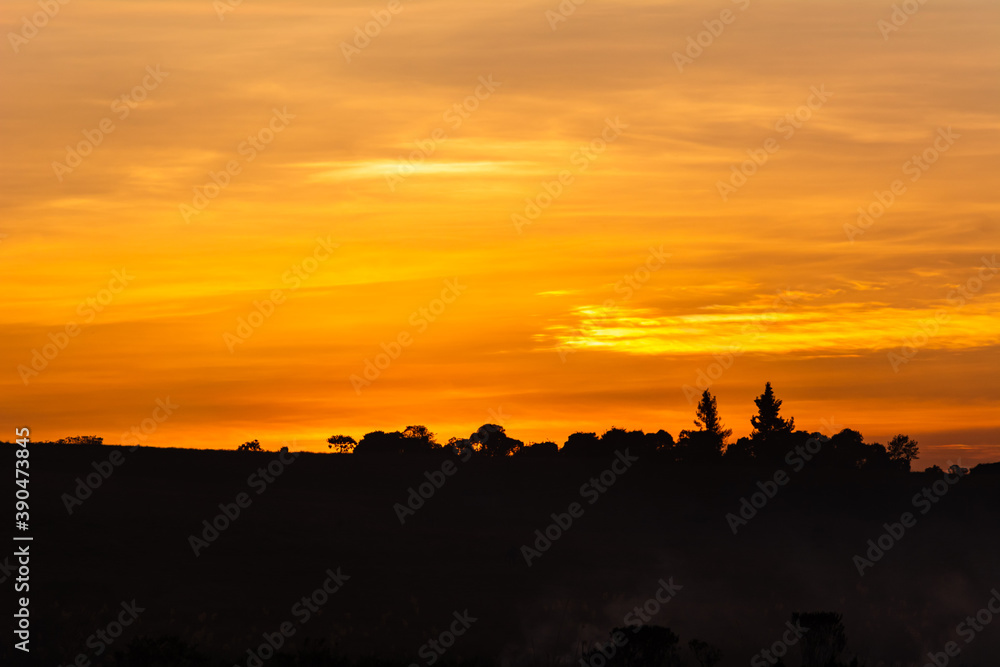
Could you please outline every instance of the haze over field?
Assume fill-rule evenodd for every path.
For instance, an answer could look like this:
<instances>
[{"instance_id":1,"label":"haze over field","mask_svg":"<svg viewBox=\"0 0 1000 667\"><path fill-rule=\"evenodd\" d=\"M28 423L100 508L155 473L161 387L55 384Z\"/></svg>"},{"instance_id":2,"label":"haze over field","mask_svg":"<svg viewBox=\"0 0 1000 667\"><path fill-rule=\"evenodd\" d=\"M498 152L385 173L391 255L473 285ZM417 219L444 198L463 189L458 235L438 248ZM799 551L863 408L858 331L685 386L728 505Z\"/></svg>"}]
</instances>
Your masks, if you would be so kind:
<instances>
[{"instance_id":1,"label":"haze over field","mask_svg":"<svg viewBox=\"0 0 1000 667\"><path fill-rule=\"evenodd\" d=\"M5 3L3 15L0 274L7 288L1 326L5 414L41 440L91 432L113 443L168 398L179 407L148 436L148 445L231 448L254 437L271 450L292 439L298 449L326 450L326 437L423 424L446 439L495 421L519 439L564 441L575 430L690 428L694 405L683 388L710 385L734 440L749 433L753 399L770 379L799 428L818 432L824 419L882 442L900 431L919 439L924 465L997 460L1000 442L1000 270L996 167L1000 151L1000 4L985 0L931 1L893 26L891 1L584 2L562 20L556 0L494 3L403 0L393 15L384 2L68 2L29 38L16 39L39 4L20 0ZM392 18L366 41L357 36L374 13Z\"/></svg>"}]
</instances>

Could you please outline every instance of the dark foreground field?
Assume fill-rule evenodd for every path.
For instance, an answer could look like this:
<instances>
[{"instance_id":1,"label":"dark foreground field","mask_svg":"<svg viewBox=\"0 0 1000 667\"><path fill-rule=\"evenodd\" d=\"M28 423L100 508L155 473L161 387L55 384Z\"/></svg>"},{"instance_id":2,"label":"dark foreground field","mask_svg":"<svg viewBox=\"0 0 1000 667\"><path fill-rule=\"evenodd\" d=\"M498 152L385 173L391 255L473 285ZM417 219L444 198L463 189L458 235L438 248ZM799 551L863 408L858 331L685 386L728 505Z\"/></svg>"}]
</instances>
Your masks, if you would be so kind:
<instances>
[{"instance_id":1,"label":"dark foreground field","mask_svg":"<svg viewBox=\"0 0 1000 667\"><path fill-rule=\"evenodd\" d=\"M248 649L255 650L284 624L295 633L281 647L303 664L328 654L430 665L437 654L428 645L465 613L474 619L437 663L468 661L507 665L579 664L581 646L607 639L610 629L628 624L631 610L654 598L663 581L679 587L648 623L668 627L679 636L688 664L698 664L685 647L695 637L721 648L724 666L753 664L754 655L781 639L793 612L842 612L847 635L846 660L858 655L866 665L922 665L953 640L962 650L947 665L1000 665L1000 616L969 638L958 625L986 606L1000 582L1000 476L979 470L955 484L923 515L911 498L941 475L823 477L806 466L734 536L725 517L775 471L669 467L657 461L637 461L600 495L579 488L613 461L540 459L455 462L457 470L403 526L394 509L444 458L387 459L303 453L268 483L247 479L279 454L49 445L37 444L31 450L31 588L32 638L30 659L15 651L9 630L0 657L5 664L70 665L82 655L93 664L116 664L111 656L132 646L132 664L209 664L177 657L160 662L138 657L141 640L174 637L219 664L248 665ZM575 501L584 509L569 529L528 567L520 549ZM861 577L852 559L909 510L917 522ZM252 502L196 556L188 540L242 492ZM115 450L125 459L70 515L63 498ZM323 586L329 571L342 573L340 589L306 616L301 600ZM108 647L94 633L106 630L133 600L141 612ZM3 572L8 624L14 609L14 576ZM13 447L3 445L4 459L13 470ZM784 664L801 665L797 645ZM290 664L279 656L262 664Z\"/></svg>"}]
</instances>

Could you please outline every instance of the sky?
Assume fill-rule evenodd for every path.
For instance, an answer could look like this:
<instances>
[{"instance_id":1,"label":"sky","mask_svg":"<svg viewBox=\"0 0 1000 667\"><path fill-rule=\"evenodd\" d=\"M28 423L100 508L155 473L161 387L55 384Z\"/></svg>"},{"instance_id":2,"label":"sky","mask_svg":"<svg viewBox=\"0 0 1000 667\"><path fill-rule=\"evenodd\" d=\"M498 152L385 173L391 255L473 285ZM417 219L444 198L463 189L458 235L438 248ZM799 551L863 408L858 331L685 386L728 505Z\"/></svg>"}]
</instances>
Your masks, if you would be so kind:
<instances>
[{"instance_id":1,"label":"sky","mask_svg":"<svg viewBox=\"0 0 1000 667\"><path fill-rule=\"evenodd\" d=\"M498 4L450 0L339 2L205 0L12 2L3 3L0 116L0 274L6 289L0 324L3 427L30 426L35 440L87 434L157 446L231 448L256 437L264 447L326 450L326 437L425 424L443 441L495 422L522 441L564 440L573 431L691 429L696 395L708 387L735 438L749 433L754 400L768 380L800 429L825 432L854 427L871 443L905 432L921 444L921 465L1000 461L1000 276L996 167L1000 153L1000 4L984 0L933 2L751 0L704 2L514 0Z\"/></svg>"}]
</instances>

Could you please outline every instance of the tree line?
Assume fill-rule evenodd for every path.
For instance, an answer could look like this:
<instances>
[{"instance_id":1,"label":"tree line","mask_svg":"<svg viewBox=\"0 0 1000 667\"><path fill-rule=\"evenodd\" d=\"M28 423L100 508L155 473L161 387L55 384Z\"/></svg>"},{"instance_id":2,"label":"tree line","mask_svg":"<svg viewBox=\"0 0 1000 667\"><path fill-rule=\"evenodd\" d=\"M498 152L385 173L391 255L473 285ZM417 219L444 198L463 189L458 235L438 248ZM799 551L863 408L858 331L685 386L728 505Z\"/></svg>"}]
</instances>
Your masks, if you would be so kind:
<instances>
[{"instance_id":1,"label":"tree line","mask_svg":"<svg viewBox=\"0 0 1000 667\"><path fill-rule=\"evenodd\" d=\"M435 435L422 425L407 426L403 431L376 431L368 433L358 442L348 435L334 435L328 438L329 448L338 453L352 453L356 455L415 455L437 453L498 459L512 457L580 457L609 456L626 447L634 453L686 464L731 464L739 466L782 463L789 455L811 443L810 458L818 459L826 466L846 469L909 472L912 461L919 456L918 443L904 434L898 434L886 443L866 443L859 431L845 428L831 437L795 429L794 418L781 417L782 401L776 397L771 384L767 382L762 394L754 399L757 410L750 420L753 429L749 436L729 443L733 431L724 426L719 414L716 398L705 389L695 410L694 429L680 431L677 439L664 429L649 433L613 427L599 436L594 432L575 432L570 435L561 448L553 441L526 443L510 436L502 425L486 423L466 438L451 438L444 445L437 442ZM816 443L822 444L814 453Z\"/></svg>"}]
</instances>

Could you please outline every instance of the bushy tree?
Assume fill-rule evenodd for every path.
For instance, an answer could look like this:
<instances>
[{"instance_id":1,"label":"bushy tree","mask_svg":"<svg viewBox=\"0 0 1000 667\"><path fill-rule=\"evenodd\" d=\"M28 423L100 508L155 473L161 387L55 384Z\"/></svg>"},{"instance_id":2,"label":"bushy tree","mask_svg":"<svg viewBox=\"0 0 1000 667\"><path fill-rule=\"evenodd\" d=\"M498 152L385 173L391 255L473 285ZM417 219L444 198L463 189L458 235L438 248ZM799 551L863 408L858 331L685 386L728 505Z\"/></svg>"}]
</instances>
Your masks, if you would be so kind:
<instances>
[{"instance_id":1,"label":"bushy tree","mask_svg":"<svg viewBox=\"0 0 1000 667\"><path fill-rule=\"evenodd\" d=\"M911 468L911 462L919 456L919 449L917 441L911 439L906 435L902 434L898 434L891 439L886 447L889 459L896 466L900 469L909 472Z\"/></svg>"},{"instance_id":2,"label":"bushy tree","mask_svg":"<svg viewBox=\"0 0 1000 667\"><path fill-rule=\"evenodd\" d=\"M746 437L741 437L734 443L729 444L726 448L723 457L723 461L728 464L736 466L744 466L752 464L754 460L754 445L750 438Z\"/></svg>"},{"instance_id":3,"label":"bushy tree","mask_svg":"<svg viewBox=\"0 0 1000 667\"><path fill-rule=\"evenodd\" d=\"M467 438L461 439L453 437L452 436L444 447L447 453L458 456L464 456L467 451L475 451L471 440Z\"/></svg>"},{"instance_id":4,"label":"bushy tree","mask_svg":"<svg viewBox=\"0 0 1000 667\"><path fill-rule=\"evenodd\" d=\"M559 451L558 445L554 442L546 441L545 442L533 443L526 445L515 454L521 457L531 457L535 458L544 457L553 457L558 455Z\"/></svg>"},{"instance_id":5,"label":"bushy tree","mask_svg":"<svg viewBox=\"0 0 1000 667\"><path fill-rule=\"evenodd\" d=\"M613 427L600 436L600 454L604 456L613 456L616 451L622 451L629 449L630 453L638 454L645 449L646 439L644 432L641 430L634 430L630 431L620 428Z\"/></svg>"},{"instance_id":6,"label":"bushy tree","mask_svg":"<svg viewBox=\"0 0 1000 667\"><path fill-rule=\"evenodd\" d=\"M595 456L600 453L600 441L595 432L575 432L569 436L560 453L567 456Z\"/></svg>"},{"instance_id":7,"label":"bushy tree","mask_svg":"<svg viewBox=\"0 0 1000 667\"><path fill-rule=\"evenodd\" d=\"M435 436L426 426L420 425L412 425L406 427L402 433L403 437L416 441L432 449L440 447L435 440Z\"/></svg>"},{"instance_id":8,"label":"bushy tree","mask_svg":"<svg viewBox=\"0 0 1000 667\"><path fill-rule=\"evenodd\" d=\"M525 445L522 441L509 437L502 426L495 424L485 424L472 434L469 439L476 453L491 458L505 458L515 454Z\"/></svg>"},{"instance_id":9,"label":"bushy tree","mask_svg":"<svg viewBox=\"0 0 1000 667\"><path fill-rule=\"evenodd\" d=\"M263 451L258 440L254 440L245 442L238 447L236 451L246 451L259 452Z\"/></svg>"},{"instance_id":10,"label":"bushy tree","mask_svg":"<svg viewBox=\"0 0 1000 667\"><path fill-rule=\"evenodd\" d=\"M357 443L352 437L344 435L334 435L327 439L329 444L328 447L332 449L337 453L352 453L356 447Z\"/></svg>"},{"instance_id":11,"label":"bushy tree","mask_svg":"<svg viewBox=\"0 0 1000 667\"><path fill-rule=\"evenodd\" d=\"M825 444L823 453L827 454L826 459L835 467L842 469L860 470L865 467L868 457L868 447L864 442L862 434L855 430L846 428L829 439L829 443Z\"/></svg>"},{"instance_id":12,"label":"bushy tree","mask_svg":"<svg viewBox=\"0 0 1000 667\"><path fill-rule=\"evenodd\" d=\"M356 455L403 455L426 454L440 447L434 440L434 436L425 426L408 426L403 432L397 431L387 433L382 431L376 431L366 434L353 450Z\"/></svg>"},{"instance_id":13,"label":"bushy tree","mask_svg":"<svg viewBox=\"0 0 1000 667\"><path fill-rule=\"evenodd\" d=\"M665 430L661 429L653 433L646 433L644 437L644 453L651 454L661 457L665 457L671 461L674 455L675 443L673 436Z\"/></svg>"}]
</instances>

